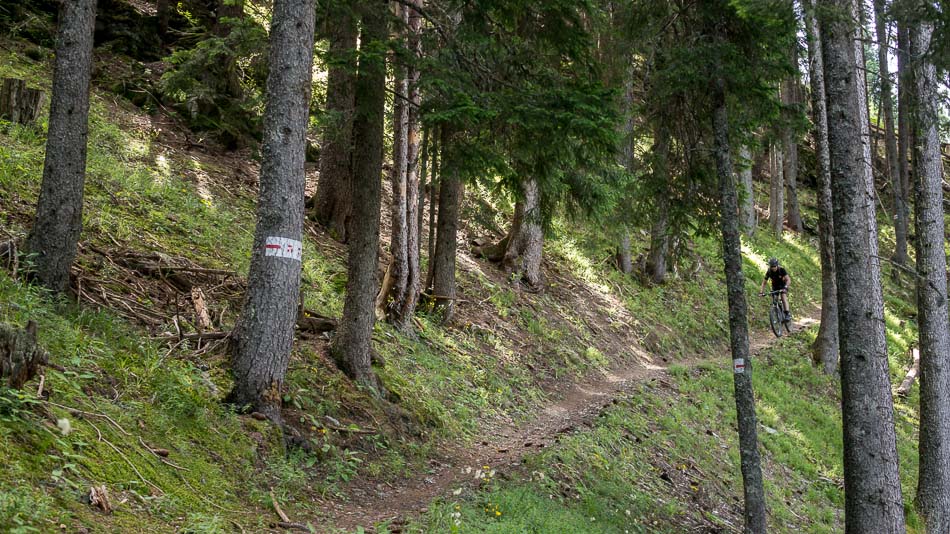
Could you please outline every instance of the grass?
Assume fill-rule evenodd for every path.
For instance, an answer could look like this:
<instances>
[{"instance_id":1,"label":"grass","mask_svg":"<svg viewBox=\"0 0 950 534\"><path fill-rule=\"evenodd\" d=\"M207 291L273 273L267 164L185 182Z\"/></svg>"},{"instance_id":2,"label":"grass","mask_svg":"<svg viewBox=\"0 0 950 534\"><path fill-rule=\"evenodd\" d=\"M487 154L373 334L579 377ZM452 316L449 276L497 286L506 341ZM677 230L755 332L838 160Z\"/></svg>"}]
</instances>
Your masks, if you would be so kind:
<instances>
[{"instance_id":1,"label":"grass","mask_svg":"<svg viewBox=\"0 0 950 534\"><path fill-rule=\"evenodd\" d=\"M601 413L593 427L562 437L558 445L531 457L504 482L493 481L476 492L438 501L422 519L410 526L408 532L494 532L503 533L586 532L592 533L679 532L701 525L722 524L741 525L741 487L731 371L713 361L693 369L672 367L668 383L642 386L618 404ZM837 381L813 368L805 355L815 333L810 330L783 340L756 363L754 378L771 531L780 532L839 532L843 528L842 447L839 395ZM909 512L916 482L916 424L912 400L897 403L897 428L905 506ZM907 520L912 533L920 528L918 520L911 511Z\"/></svg>"},{"instance_id":2,"label":"grass","mask_svg":"<svg viewBox=\"0 0 950 534\"><path fill-rule=\"evenodd\" d=\"M59 301L0 272L0 321L21 325L33 319L55 365L46 376L55 404L100 415L84 416L4 390L0 396L0 530L20 533L84 527L96 532L227 532L236 521L249 531L261 531L271 519L271 487L288 514L303 518L323 513L317 497L345 499L347 482L360 474L391 481L420 474L443 440L473 440L496 419L528 420L547 400L543 385L623 363L634 344L674 362L667 381L647 385L603 413L592 427L562 437L558 445L528 459L523 471L488 476L482 489L437 501L411 531L423 532L679 532L689 526L738 524L740 496L729 361L724 355L695 369L682 364L724 352L728 331L719 241L695 234L667 284L652 287L617 272L602 260L612 243L593 225L563 225L544 250L552 275L541 296L513 291L491 264L467 260L460 263L461 320L446 328L422 309L413 335L378 324L373 345L387 363L378 371L412 421L407 430L390 428L384 408L342 376L328 360L325 341L300 340L290 363L284 400L288 416L314 450L286 455L276 433L260 422L230 413L219 401L230 385L225 356L195 357L187 350L169 350L115 314ZM83 244L153 250L191 259L204 266L246 272L254 219L253 197L222 161L166 149L148 124L148 116L98 89L92 99ZM840 420L836 384L810 367L806 354L813 331L787 339L756 365L755 377L773 527L778 531L833 532L841 528ZM792 274L792 311L809 312L820 301L820 276L815 240L787 235L780 240L762 230L744 243L746 286L752 329L767 329L767 301L756 297L767 257L777 256ZM42 175L45 124L32 129L0 123L0 221L9 233L24 236ZM308 234L303 269L305 304L330 317L341 314L346 280L342 249ZM888 285L886 319L893 380L898 381L915 337L912 287L905 281ZM896 406L905 498L912 496L916 472L916 393ZM1 52L0 73L48 86L49 66L21 54ZM82 501L91 486L105 484L120 505L112 516L103 516ZM326 418L377 430L355 438L326 432ZM116 274L84 254L80 265L104 278ZM168 449L177 468L162 463L141 444ZM496 213L482 217L485 228L505 224ZM64 434L53 420L69 419L72 432ZM634 234L634 249L645 249L646 236Z\"/></svg>"}]
</instances>

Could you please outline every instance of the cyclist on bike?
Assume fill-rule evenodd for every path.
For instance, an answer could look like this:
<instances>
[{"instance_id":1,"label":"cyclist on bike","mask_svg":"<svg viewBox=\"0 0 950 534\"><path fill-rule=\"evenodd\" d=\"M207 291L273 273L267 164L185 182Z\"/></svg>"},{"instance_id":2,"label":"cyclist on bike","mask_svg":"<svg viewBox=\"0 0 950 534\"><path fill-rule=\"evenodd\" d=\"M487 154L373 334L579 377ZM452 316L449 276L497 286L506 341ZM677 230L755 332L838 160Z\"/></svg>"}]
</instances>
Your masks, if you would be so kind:
<instances>
[{"instance_id":1,"label":"cyclist on bike","mask_svg":"<svg viewBox=\"0 0 950 534\"><path fill-rule=\"evenodd\" d=\"M771 281L771 285L772 291L782 291L780 296L786 321L791 321L791 316L787 296L790 283L790 278L788 272L782 267L777 259L773 257L769 259L766 273L760 289L760 294L764 294L766 282Z\"/></svg>"}]
</instances>

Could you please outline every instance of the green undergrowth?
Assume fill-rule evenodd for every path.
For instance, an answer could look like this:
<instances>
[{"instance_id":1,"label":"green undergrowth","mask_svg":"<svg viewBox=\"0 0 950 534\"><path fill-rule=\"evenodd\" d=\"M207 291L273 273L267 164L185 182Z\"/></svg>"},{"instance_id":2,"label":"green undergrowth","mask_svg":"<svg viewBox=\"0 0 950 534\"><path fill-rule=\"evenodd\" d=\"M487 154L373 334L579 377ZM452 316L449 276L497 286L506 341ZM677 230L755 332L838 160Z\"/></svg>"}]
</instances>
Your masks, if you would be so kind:
<instances>
[{"instance_id":1,"label":"green undergrowth","mask_svg":"<svg viewBox=\"0 0 950 534\"><path fill-rule=\"evenodd\" d=\"M513 473L498 473L479 489L439 500L407 532L535 533L556 532L621 533L684 532L699 528L741 530L741 484L731 370L727 357L691 369L674 366L666 379L641 385L625 399L603 411L592 425L562 437L557 445L529 457L522 468ZM833 533L843 530L843 470L839 386L835 378L823 375L811 365L807 354L815 333L813 328L780 341L755 359L753 373L771 532ZM911 532L919 528L918 520L911 510L917 475L916 393L905 401L897 400L895 411L903 490ZM890 335L906 335L890 328Z\"/></svg>"},{"instance_id":2,"label":"green undergrowth","mask_svg":"<svg viewBox=\"0 0 950 534\"><path fill-rule=\"evenodd\" d=\"M187 532L210 516L228 517L227 510L235 511L233 518L251 526L261 522L247 515L245 502L265 502L261 483L253 481L258 447L280 447L276 436L263 424L230 416L211 394L207 381L195 365L167 357L165 351L110 314L94 312L56 301L36 289L24 287L0 273L0 321L23 325L29 319L39 324L39 341L50 351L52 367L47 368L45 386L50 403L37 401L34 393L3 390L0 411L0 450L6 466L0 476L0 530L7 532L50 532L62 525L73 531L82 525L96 532L138 531L163 533L173 524ZM116 512L106 517L83 502L92 486L105 484ZM169 450L166 465L144 447ZM258 443L249 436L256 432L261 436ZM194 513L205 509L204 519Z\"/></svg>"},{"instance_id":3,"label":"green undergrowth","mask_svg":"<svg viewBox=\"0 0 950 534\"><path fill-rule=\"evenodd\" d=\"M220 402L230 385L224 351L197 354L187 343L172 348L112 311L61 302L0 272L0 320L20 326L34 319L52 362L44 382L52 404L38 402L29 390L0 394L0 531L24 533L87 528L94 532L228 532L237 523L248 532L261 532L272 519L271 491L293 518L315 517L324 512L321 498L347 499L347 483L362 475L386 481L418 475L444 440L469 440L492 433L500 422L525 421L550 399L545 387L626 362L642 347L653 356L676 363L722 354L729 339L720 246L716 239L694 235L666 285L651 286L617 272L603 257L614 244L588 224L563 221L545 247L545 290L537 295L513 289L495 265L466 255L460 258L458 314L448 327L423 306L409 334L380 323L374 333L374 348L385 363L377 370L407 419L395 425L386 407L356 387L330 363L327 339L300 336L290 364L284 397L285 416L312 450L286 454L276 433L262 422L228 412ZM525 480L494 477L483 491L436 504L416 532L678 532L681 526L736 521L738 487L728 358L719 359L694 371L677 367L667 382L650 384L604 413L592 428L561 438L560 444L528 460ZM104 257L124 249L183 257L203 267L246 273L254 226L254 186L239 180L255 173L252 150L242 162L235 155L185 153L162 141L148 114L98 87L92 99L81 271L111 284L121 275ZM840 526L840 443L833 382L815 373L805 355L809 333L792 338L756 369L762 422L777 433L763 432L763 448L769 453L770 489L774 523ZM0 124L0 225L9 236L25 236L41 182L46 124L32 128ZM810 315L821 298L815 238L773 237L761 230L743 245L752 331L765 332L767 301L756 296L768 256L779 257L793 277L792 309ZM332 318L341 315L346 283L345 250L317 233L306 233L303 287L305 308ZM887 291L887 321L894 379L898 379L914 336L912 287ZM0 54L0 76L22 77L43 88L49 85L49 54L24 55L4 49ZM106 516L86 503L91 486L107 487L116 512ZM898 406L902 437L910 434L915 418L915 396ZM240 294L227 303L215 302L225 329L234 325ZM499 211L475 225L497 226L507 212ZM717 515L702 516L698 503L719 503ZM646 249L648 236L635 232L635 255ZM914 464L903 440L904 476ZM145 447L169 450L166 464ZM158 299L138 304L159 307Z\"/></svg>"},{"instance_id":4,"label":"green undergrowth","mask_svg":"<svg viewBox=\"0 0 950 534\"><path fill-rule=\"evenodd\" d=\"M618 311L592 307L579 317L580 302L565 301L562 294L528 295L512 290L491 264L460 270L461 292L466 300L455 324L447 328L423 308L413 334L403 334L382 323L375 332L376 349L386 362L379 373L413 423L407 431L391 433L381 406L357 389L328 362L326 341L302 338L291 362L284 399L288 418L313 450L286 456L273 433L260 423L228 413L219 402L230 386L225 355L214 352L195 357L189 344L172 347L148 340L149 334L113 313L49 300L45 295L3 275L0 320L21 326L34 319L57 370L47 372L46 387L54 403L69 407L44 406L9 391L1 427L3 457L11 459L0 479L0 525L5 529L25 532L84 526L94 531L213 532L230 529L232 519L253 531L263 521L256 512L270 507L269 487L294 517L311 517L321 512L310 496L345 498L346 483L361 474L389 480L417 472L441 440L470 439L489 431L497 421L524 420L545 401L544 384L607 366L624 355L598 339L621 333L623 326L609 324ZM128 250L184 257L204 267L246 272L254 218L253 187L232 182L238 178L225 160L176 151L161 139L150 118L125 101L97 88L92 94L82 249L78 261L84 277L96 277L108 288L123 291L108 255ZM0 124L0 220L7 235L25 236L42 178L46 123L31 127ZM346 286L343 251L308 234L303 286L306 307L326 316L340 316ZM48 88L49 63L8 52L0 53L0 72ZM105 517L83 502L92 485L106 485L117 512ZM326 433L327 422L372 429L370 434ZM162 463L141 444L169 450L172 466ZM52 419L69 418L72 431L64 436ZM232 302L222 328L230 327L240 300ZM160 307L157 297L144 297L138 305ZM602 314L605 318L600 337L591 330ZM98 414L78 418L69 409Z\"/></svg>"},{"instance_id":5,"label":"green undergrowth","mask_svg":"<svg viewBox=\"0 0 950 534\"><path fill-rule=\"evenodd\" d=\"M626 276L602 262L598 265L597 254L614 246L614 242L592 232L582 232L579 236L555 240L550 247L552 253L573 269L575 275L619 300L632 318L631 326L638 334L645 348L654 354L674 361L701 357L721 350L728 339L728 321L725 284L720 241L712 237L696 235L690 238L690 252L678 258L665 283L660 285L645 284L635 276ZM743 268L751 329L767 329L769 299L757 296L769 257L778 257L791 276L790 305L795 315L812 316L820 305L821 295L820 260L817 253L817 238L786 233L780 240L761 227L751 238L743 238ZM630 242L635 256L646 253L649 247L649 235L635 231Z\"/></svg>"}]
</instances>

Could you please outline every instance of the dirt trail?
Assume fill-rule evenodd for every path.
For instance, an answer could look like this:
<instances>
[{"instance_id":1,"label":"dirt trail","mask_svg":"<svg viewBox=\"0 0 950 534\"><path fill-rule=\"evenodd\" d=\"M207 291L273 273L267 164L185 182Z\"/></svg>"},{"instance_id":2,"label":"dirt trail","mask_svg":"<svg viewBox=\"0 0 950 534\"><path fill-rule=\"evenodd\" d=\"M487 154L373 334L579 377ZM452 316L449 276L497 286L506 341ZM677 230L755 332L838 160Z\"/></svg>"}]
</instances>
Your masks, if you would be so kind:
<instances>
[{"instance_id":1,"label":"dirt trail","mask_svg":"<svg viewBox=\"0 0 950 534\"><path fill-rule=\"evenodd\" d=\"M607 405L620 398L637 384L663 376L670 364L691 366L701 362L682 360L671 362L655 361L646 354L641 354L638 362L553 390L550 396L556 400L543 409L534 419L519 425L505 425L467 447L456 447L442 451L440 460L432 460L432 473L400 481L396 484L356 485L351 492L349 501L332 503L321 523L351 532L358 526L368 528L379 522L390 521L395 526L420 513L437 497L451 494L456 488L473 486L476 482L474 471L487 466L500 472L510 471L520 466L524 457L554 443L558 437L594 420ZM773 344L776 339L769 330L751 331L750 348L753 355ZM794 321L793 333L817 323L815 319L807 317Z\"/></svg>"}]
</instances>

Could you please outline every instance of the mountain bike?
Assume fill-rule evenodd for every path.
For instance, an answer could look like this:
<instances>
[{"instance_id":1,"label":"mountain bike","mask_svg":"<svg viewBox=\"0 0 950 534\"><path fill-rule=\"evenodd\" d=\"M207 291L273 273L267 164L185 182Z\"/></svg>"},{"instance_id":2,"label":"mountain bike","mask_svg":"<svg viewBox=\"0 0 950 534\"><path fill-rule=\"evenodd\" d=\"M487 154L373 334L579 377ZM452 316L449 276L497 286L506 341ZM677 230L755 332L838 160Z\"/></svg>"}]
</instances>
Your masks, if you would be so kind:
<instances>
[{"instance_id":1,"label":"mountain bike","mask_svg":"<svg viewBox=\"0 0 950 534\"><path fill-rule=\"evenodd\" d=\"M791 333L790 326L790 322L786 317L781 301L780 294L787 292L783 288L782 290L772 291L768 293L763 293L759 296L765 296L767 295L771 297L771 302L769 310L769 318L771 329L776 337L780 337L785 333Z\"/></svg>"}]
</instances>

